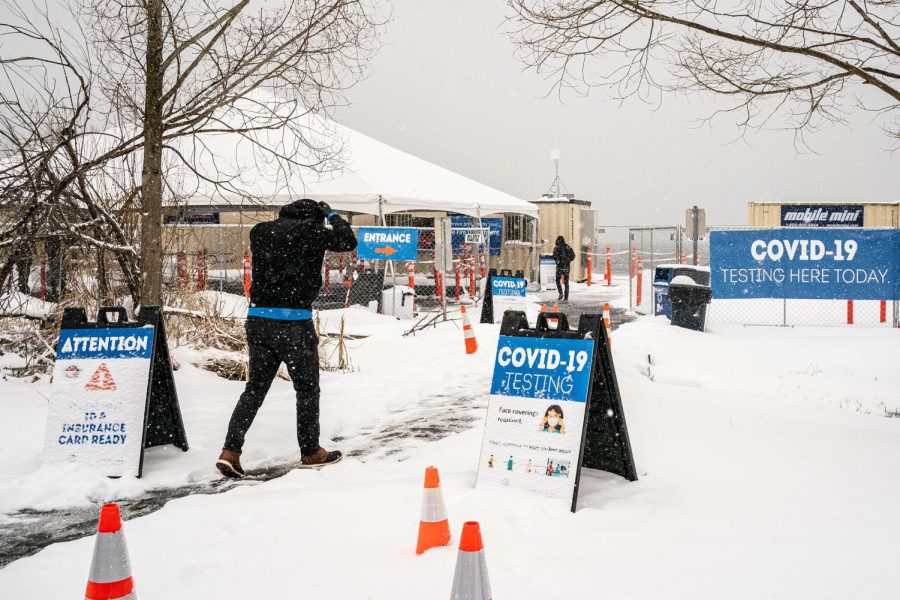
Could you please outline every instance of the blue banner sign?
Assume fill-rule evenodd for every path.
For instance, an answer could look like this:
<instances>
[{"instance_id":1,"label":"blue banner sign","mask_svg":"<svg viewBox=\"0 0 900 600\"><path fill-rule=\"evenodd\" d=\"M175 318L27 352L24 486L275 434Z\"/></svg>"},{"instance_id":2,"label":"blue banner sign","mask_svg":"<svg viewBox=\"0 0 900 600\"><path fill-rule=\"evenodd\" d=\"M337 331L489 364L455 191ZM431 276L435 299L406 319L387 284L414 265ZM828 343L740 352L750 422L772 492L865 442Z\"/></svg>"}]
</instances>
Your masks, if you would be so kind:
<instances>
[{"instance_id":1,"label":"blue banner sign","mask_svg":"<svg viewBox=\"0 0 900 600\"><path fill-rule=\"evenodd\" d=\"M567 401L583 403L588 399L594 340L589 340L500 336L498 344L491 390L491 394L547 400Z\"/></svg>"},{"instance_id":2,"label":"blue banner sign","mask_svg":"<svg viewBox=\"0 0 900 600\"><path fill-rule=\"evenodd\" d=\"M150 358L152 354L154 329L150 326L138 328L83 329L61 330L57 353L57 360L98 359Z\"/></svg>"},{"instance_id":3,"label":"blue banner sign","mask_svg":"<svg viewBox=\"0 0 900 600\"><path fill-rule=\"evenodd\" d=\"M710 236L711 280L714 299L739 299L762 298L884 300L900 298L900 230L804 229L798 228L737 231L713 231Z\"/></svg>"},{"instance_id":4,"label":"blue banner sign","mask_svg":"<svg viewBox=\"0 0 900 600\"><path fill-rule=\"evenodd\" d=\"M794 205L781 205L781 226L789 227L863 227L863 220L864 210L862 205Z\"/></svg>"},{"instance_id":5,"label":"blue banner sign","mask_svg":"<svg viewBox=\"0 0 900 600\"><path fill-rule=\"evenodd\" d=\"M489 218L475 219L466 215L456 214L450 214L452 231L451 240L454 254L461 254L468 250L467 246L466 235L484 231L487 237L489 256L497 256L501 255L503 218ZM483 251L483 242L479 247L479 253Z\"/></svg>"},{"instance_id":6,"label":"blue banner sign","mask_svg":"<svg viewBox=\"0 0 900 600\"><path fill-rule=\"evenodd\" d=\"M501 277L495 276L491 278L492 292L494 297L502 296L507 297L519 297L524 298L526 295L526 281L524 278L508 277Z\"/></svg>"},{"instance_id":7,"label":"blue banner sign","mask_svg":"<svg viewBox=\"0 0 900 600\"><path fill-rule=\"evenodd\" d=\"M358 245L357 250L358 258L362 260L382 260L413 261L417 259L418 243L418 230L413 228L383 227L360 227L358 231Z\"/></svg>"}]
</instances>

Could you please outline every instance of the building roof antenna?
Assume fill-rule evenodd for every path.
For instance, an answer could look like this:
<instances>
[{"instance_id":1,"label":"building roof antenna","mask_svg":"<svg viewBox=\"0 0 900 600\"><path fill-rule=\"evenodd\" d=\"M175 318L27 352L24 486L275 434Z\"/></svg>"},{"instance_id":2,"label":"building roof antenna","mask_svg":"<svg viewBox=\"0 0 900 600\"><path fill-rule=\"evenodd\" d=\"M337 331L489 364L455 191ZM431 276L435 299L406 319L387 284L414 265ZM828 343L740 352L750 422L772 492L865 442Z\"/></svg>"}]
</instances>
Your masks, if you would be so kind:
<instances>
[{"instance_id":1,"label":"building roof antenna","mask_svg":"<svg viewBox=\"0 0 900 600\"><path fill-rule=\"evenodd\" d=\"M550 154L550 159L554 162L555 172L555 177L548 191L547 197L557 198L562 197L565 190L563 183L560 176L560 149L551 149Z\"/></svg>"}]
</instances>

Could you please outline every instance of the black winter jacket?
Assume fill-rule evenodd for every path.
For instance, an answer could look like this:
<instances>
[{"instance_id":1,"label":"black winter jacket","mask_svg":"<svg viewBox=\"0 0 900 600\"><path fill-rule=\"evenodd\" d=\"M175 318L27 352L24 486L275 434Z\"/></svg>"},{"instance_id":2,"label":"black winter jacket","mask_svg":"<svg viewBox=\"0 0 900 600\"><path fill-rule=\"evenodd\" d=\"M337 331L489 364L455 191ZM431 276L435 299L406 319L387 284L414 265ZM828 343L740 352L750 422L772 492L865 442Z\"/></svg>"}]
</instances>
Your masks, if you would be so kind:
<instances>
[{"instance_id":1,"label":"black winter jacket","mask_svg":"<svg viewBox=\"0 0 900 600\"><path fill-rule=\"evenodd\" d=\"M565 243L561 245L556 245L553 252L553 256L556 263L557 271L567 273L570 271L570 265L576 256L574 251L569 245Z\"/></svg>"},{"instance_id":2,"label":"black winter jacket","mask_svg":"<svg viewBox=\"0 0 900 600\"><path fill-rule=\"evenodd\" d=\"M325 251L348 252L356 249L357 241L355 235L349 224L337 214L330 219L331 230L324 225L325 217L317 203L311 200L300 200L282 208L276 220L257 224L250 232L251 251L253 255L252 266L251 306L270 308L291 308L310 309L319 292L322 282L321 272Z\"/></svg>"}]
</instances>

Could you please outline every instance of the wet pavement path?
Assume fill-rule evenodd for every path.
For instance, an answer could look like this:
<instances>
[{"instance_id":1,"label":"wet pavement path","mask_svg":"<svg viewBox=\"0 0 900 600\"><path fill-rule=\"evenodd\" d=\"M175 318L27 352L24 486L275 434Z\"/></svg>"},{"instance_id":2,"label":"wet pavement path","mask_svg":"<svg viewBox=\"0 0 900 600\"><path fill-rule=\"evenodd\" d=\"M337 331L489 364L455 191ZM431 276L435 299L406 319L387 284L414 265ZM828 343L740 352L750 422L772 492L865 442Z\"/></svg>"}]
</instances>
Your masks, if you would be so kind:
<instances>
[{"instance_id":1,"label":"wet pavement path","mask_svg":"<svg viewBox=\"0 0 900 600\"><path fill-rule=\"evenodd\" d=\"M582 314L602 314L604 301L593 296L571 295L569 301L557 301L557 294L552 292L543 292L537 295L541 302L547 304L548 308L558 304L559 311L568 315L570 327L577 328L578 320ZM610 307L610 324L613 331L621 325L636 320L638 315L623 308Z\"/></svg>"},{"instance_id":2,"label":"wet pavement path","mask_svg":"<svg viewBox=\"0 0 900 600\"><path fill-rule=\"evenodd\" d=\"M482 418L487 405L487 395L473 396L470 391L449 389L444 393L425 398L418 404L391 414L382 421L348 436L340 436L333 438L345 451L345 455L364 462L386 458L402 461L409 458L420 445L469 429L478 420ZM27 510L12 514L0 522L0 569L14 561L34 554L50 544L72 540L95 534L99 509L95 505L45 512ZM197 494L216 494L226 492L237 487L256 485L281 477L294 469L294 462L255 470L247 470L248 477L242 480L218 479L172 488L159 489L139 498L121 501L120 506L126 520L150 514L160 509L170 500Z\"/></svg>"}]
</instances>

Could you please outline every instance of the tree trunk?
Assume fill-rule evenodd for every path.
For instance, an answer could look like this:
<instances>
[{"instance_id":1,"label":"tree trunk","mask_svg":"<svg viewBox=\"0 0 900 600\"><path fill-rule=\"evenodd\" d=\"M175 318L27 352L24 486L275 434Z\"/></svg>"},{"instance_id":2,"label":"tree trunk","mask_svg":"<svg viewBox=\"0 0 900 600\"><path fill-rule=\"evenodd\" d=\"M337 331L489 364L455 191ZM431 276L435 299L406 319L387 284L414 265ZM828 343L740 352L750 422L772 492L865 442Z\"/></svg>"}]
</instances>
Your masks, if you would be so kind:
<instances>
[{"instance_id":1,"label":"tree trunk","mask_svg":"<svg viewBox=\"0 0 900 600\"><path fill-rule=\"evenodd\" d=\"M164 75L163 64L162 0L149 0L147 4L148 17L147 22L146 73L144 123L144 148L142 172L142 199L140 263L142 279L141 305L160 305L163 262L161 232L163 185L162 180L162 164L163 108L162 103Z\"/></svg>"}]
</instances>

